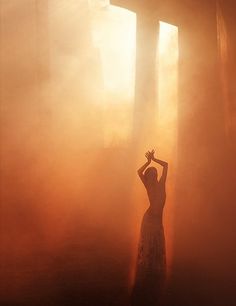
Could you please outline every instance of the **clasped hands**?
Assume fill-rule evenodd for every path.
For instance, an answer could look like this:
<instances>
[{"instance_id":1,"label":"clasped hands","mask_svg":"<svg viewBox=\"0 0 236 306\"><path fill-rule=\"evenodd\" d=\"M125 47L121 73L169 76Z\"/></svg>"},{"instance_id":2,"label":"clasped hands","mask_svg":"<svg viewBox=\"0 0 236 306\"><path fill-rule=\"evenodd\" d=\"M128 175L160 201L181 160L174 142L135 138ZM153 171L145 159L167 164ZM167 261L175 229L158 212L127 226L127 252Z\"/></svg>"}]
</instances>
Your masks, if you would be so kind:
<instances>
[{"instance_id":1,"label":"clasped hands","mask_svg":"<svg viewBox=\"0 0 236 306\"><path fill-rule=\"evenodd\" d=\"M150 162L156 158L154 156L155 152L153 149L150 153L150 151L146 152L145 156L147 159L149 163L152 163Z\"/></svg>"}]
</instances>

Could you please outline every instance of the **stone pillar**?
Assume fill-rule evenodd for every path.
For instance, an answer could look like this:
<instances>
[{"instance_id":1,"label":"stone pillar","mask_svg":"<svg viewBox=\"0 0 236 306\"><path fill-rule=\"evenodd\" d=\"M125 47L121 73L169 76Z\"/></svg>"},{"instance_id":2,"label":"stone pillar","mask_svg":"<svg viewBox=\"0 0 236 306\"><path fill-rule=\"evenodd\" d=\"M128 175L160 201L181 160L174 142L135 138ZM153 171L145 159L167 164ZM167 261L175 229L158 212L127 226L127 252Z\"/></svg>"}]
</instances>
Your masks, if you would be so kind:
<instances>
[{"instance_id":1,"label":"stone pillar","mask_svg":"<svg viewBox=\"0 0 236 306\"><path fill-rule=\"evenodd\" d=\"M224 190L227 184L222 181L222 176L227 175L221 167L223 162L227 168L225 149L225 140L223 116L223 105L221 97L219 70L216 17L216 6L213 0L199 4L191 2L191 7L183 7L180 18L179 33L179 102L178 151L177 195L174 230L175 234L174 241L174 262L173 266L174 284L172 288L177 292L178 305L208 305L213 297L210 291L214 287L219 289L220 279L220 273L218 269L221 264L222 258L218 255L224 247L224 238L225 233L222 228L224 222L219 212L224 213L226 196Z\"/></svg>"},{"instance_id":2,"label":"stone pillar","mask_svg":"<svg viewBox=\"0 0 236 306\"><path fill-rule=\"evenodd\" d=\"M236 66L235 55L236 51L235 22L235 14L236 10L235 5L233 0L226 1L218 0L218 12L220 19L221 23L219 26L219 34L219 38L221 39L220 43L224 45L225 51L224 56L225 56L223 65L224 73L224 78L226 94L227 101L225 102L226 116L227 121L226 124L229 141L232 143L230 143L235 153L236 149L236 92L235 86L236 70Z\"/></svg>"}]
</instances>

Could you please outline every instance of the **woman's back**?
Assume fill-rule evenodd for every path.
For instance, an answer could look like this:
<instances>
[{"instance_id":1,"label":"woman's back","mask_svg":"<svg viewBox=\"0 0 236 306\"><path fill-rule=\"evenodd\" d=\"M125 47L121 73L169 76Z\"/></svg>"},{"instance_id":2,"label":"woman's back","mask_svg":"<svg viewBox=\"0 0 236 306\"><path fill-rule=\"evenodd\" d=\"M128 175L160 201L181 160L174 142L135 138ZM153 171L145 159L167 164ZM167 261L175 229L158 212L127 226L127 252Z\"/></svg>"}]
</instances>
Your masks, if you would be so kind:
<instances>
[{"instance_id":1,"label":"woman's back","mask_svg":"<svg viewBox=\"0 0 236 306\"><path fill-rule=\"evenodd\" d=\"M150 183L145 184L149 200L150 206L150 208L153 213L157 213L158 215L162 216L162 214L165 203L166 198L165 183L160 181L156 181L156 182L150 184Z\"/></svg>"}]
</instances>

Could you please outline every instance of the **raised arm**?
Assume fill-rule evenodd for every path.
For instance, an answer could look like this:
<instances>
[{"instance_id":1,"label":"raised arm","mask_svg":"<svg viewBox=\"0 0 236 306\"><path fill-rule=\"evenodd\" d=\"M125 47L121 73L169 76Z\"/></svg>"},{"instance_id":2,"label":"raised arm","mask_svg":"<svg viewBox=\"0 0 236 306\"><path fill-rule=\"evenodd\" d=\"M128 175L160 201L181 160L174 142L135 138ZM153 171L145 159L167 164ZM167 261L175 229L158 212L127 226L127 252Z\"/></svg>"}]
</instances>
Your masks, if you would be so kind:
<instances>
[{"instance_id":1,"label":"raised arm","mask_svg":"<svg viewBox=\"0 0 236 306\"><path fill-rule=\"evenodd\" d=\"M149 165L150 165L152 157L151 159L151 155L150 152L147 152L145 155L147 159L147 161L143 166L139 168L137 172L140 178L145 185L145 181L144 172Z\"/></svg>"},{"instance_id":2,"label":"raised arm","mask_svg":"<svg viewBox=\"0 0 236 306\"><path fill-rule=\"evenodd\" d=\"M166 181L168 169L168 163L159 159L155 158L154 155L154 151L152 155L152 160L157 163L161 165L163 168L162 176L161 177L160 182L165 183Z\"/></svg>"}]
</instances>

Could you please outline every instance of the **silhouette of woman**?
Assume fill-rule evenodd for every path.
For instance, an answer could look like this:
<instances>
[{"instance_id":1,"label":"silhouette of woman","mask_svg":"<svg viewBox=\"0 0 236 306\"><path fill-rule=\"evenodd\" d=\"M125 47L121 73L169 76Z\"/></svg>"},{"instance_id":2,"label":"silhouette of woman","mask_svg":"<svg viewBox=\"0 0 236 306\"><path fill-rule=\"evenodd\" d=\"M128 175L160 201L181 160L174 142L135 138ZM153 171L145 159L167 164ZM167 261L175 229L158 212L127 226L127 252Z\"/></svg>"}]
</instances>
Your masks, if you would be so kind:
<instances>
[{"instance_id":1,"label":"silhouette of woman","mask_svg":"<svg viewBox=\"0 0 236 306\"><path fill-rule=\"evenodd\" d=\"M160 299L165 281L166 268L165 245L165 239L162 218L166 197L165 184L167 176L168 167L168 163L155 158L154 155L154 150L151 152L148 151L145 155L148 161L138 170L138 174L147 191L150 205L145 213L142 221L138 252L137 264L135 281L132 294L132 305L139 306L144 305L148 306L159 305ZM161 165L163 169L161 178L158 181L158 173L156 167L149 167L151 160Z\"/></svg>"}]
</instances>

